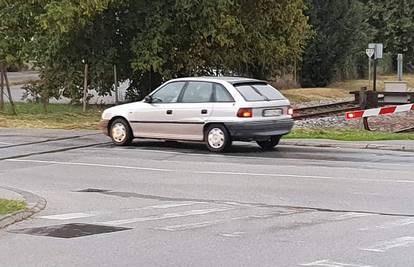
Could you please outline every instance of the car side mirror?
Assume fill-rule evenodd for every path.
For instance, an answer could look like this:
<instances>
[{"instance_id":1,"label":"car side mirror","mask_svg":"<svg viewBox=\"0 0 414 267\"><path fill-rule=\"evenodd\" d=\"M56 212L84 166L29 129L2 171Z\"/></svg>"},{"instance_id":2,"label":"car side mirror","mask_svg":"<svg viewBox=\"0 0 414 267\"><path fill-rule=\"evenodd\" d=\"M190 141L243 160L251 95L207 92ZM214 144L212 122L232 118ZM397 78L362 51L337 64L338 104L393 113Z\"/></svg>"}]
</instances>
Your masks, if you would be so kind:
<instances>
[{"instance_id":1,"label":"car side mirror","mask_svg":"<svg viewBox=\"0 0 414 267\"><path fill-rule=\"evenodd\" d=\"M148 103L152 103L153 101L153 100L152 96L149 95L144 98L144 102Z\"/></svg>"}]
</instances>

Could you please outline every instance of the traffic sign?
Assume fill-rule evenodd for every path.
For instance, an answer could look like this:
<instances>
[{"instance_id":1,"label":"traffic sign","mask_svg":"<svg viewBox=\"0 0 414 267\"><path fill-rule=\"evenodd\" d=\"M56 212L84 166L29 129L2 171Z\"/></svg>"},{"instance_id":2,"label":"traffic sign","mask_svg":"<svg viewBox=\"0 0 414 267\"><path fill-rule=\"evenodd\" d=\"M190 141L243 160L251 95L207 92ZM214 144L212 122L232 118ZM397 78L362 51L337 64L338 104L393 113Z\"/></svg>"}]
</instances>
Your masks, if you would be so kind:
<instances>
[{"instance_id":1,"label":"traffic sign","mask_svg":"<svg viewBox=\"0 0 414 267\"><path fill-rule=\"evenodd\" d=\"M383 57L383 44L381 43L370 43L368 46L368 48L373 49L375 50L374 54L374 58L377 59L382 59Z\"/></svg>"},{"instance_id":2,"label":"traffic sign","mask_svg":"<svg viewBox=\"0 0 414 267\"><path fill-rule=\"evenodd\" d=\"M369 58L373 58L372 57L374 54L375 53L375 49L371 48L367 49L366 48L366 53Z\"/></svg>"}]
</instances>

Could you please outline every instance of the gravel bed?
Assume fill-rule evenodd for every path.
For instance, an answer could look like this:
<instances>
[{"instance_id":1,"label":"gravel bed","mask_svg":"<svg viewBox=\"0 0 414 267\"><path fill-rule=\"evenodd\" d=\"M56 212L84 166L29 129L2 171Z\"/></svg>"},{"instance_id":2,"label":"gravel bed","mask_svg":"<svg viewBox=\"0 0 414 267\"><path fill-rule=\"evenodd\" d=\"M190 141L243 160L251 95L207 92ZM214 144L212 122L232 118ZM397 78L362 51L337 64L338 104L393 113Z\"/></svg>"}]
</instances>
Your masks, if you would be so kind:
<instances>
[{"instance_id":1,"label":"gravel bed","mask_svg":"<svg viewBox=\"0 0 414 267\"><path fill-rule=\"evenodd\" d=\"M292 104L292 105L294 109L301 108L311 107L315 106L331 104L341 102L349 101L353 101L354 99L353 97L349 97L347 98L337 99L333 100L329 99L330 100L324 100L312 101L308 102L296 103Z\"/></svg>"}]
</instances>

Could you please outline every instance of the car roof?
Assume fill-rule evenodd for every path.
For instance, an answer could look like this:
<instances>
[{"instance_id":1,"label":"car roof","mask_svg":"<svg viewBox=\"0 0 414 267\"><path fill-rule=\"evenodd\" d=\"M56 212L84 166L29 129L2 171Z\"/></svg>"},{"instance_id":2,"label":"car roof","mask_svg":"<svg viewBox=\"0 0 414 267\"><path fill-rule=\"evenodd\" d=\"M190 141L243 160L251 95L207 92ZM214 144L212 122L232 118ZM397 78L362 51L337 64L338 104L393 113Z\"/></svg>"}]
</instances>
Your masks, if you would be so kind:
<instances>
[{"instance_id":1,"label":"car roof","mask_svg":"<svg viewBox=\"0 0 414 267\"><path fill-rule=\"evenodd\" d=\"M175 81L208 81L227 82L233 85L239 84L250 83L267 83L264 81L250 78L240 77L217 76L216 76L205 76L201 77L191 77L175 79Z\"/></svg>"}]
</instances>

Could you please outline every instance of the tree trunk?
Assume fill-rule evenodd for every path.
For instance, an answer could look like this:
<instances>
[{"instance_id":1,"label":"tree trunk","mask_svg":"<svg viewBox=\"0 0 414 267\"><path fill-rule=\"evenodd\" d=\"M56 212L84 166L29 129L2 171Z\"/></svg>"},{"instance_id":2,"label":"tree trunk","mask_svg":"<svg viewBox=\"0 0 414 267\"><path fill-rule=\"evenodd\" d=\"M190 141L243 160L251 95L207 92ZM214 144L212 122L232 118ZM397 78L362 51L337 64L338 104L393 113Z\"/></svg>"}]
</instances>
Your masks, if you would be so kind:
<instances>
[{"instance_id":1,"label":"tree trunk","mask_svg":"<svg viewBox=\"0 0 414 267\"><path fill-rule=\"evenodd\" d=\"M9 83L6 69L2 63L1 67L1 72L5 82L8 95L8 98L12 109L12 113L13 115L17 115L16 109L12 98L10 87Z\"/></svg>"},{"instance_id":2,"label":"tree trunk","mask_svg":"<svg viewBox=\"0 0 414 267\"><path fill-rule=\"evenodd\" d=\"M42 97L42 101L43 107L45 113L48 113L48 101L49 103L48 98L46 95L46 97Z\"/></svg>"},{"instance_id":3,"label":"tree trunk","mask_svg":"<svg viewBox=\"0 0 414 267\"><path fill-rule=\"evenodd\" d=\"M0 72L0 111L4 111L4 79L3 74L4 73Z\"/></svg>"},{"instance_id":4,"label":"tree trunk","mask_svg":"<svg viewBox=\"0 0 414 267\"><path fill-rule=\"evenodd\" d=\"M88 65L86 62L84 72L84 83L83 100L83 112L86 112L87 93L88 79Z\"/></svg>"},{"instance_id":5,"label":"tree trunk","mask_svg":"<svg viewBox=\"0 0 414 267\"><path fill-rule=\"evenodd\" d=\"M119 103L119 98L118 85L118 81L117 68L115 64L114 67L114 83L115 99L115 104L118 105Z\"/></svg>"}]
</instances>

